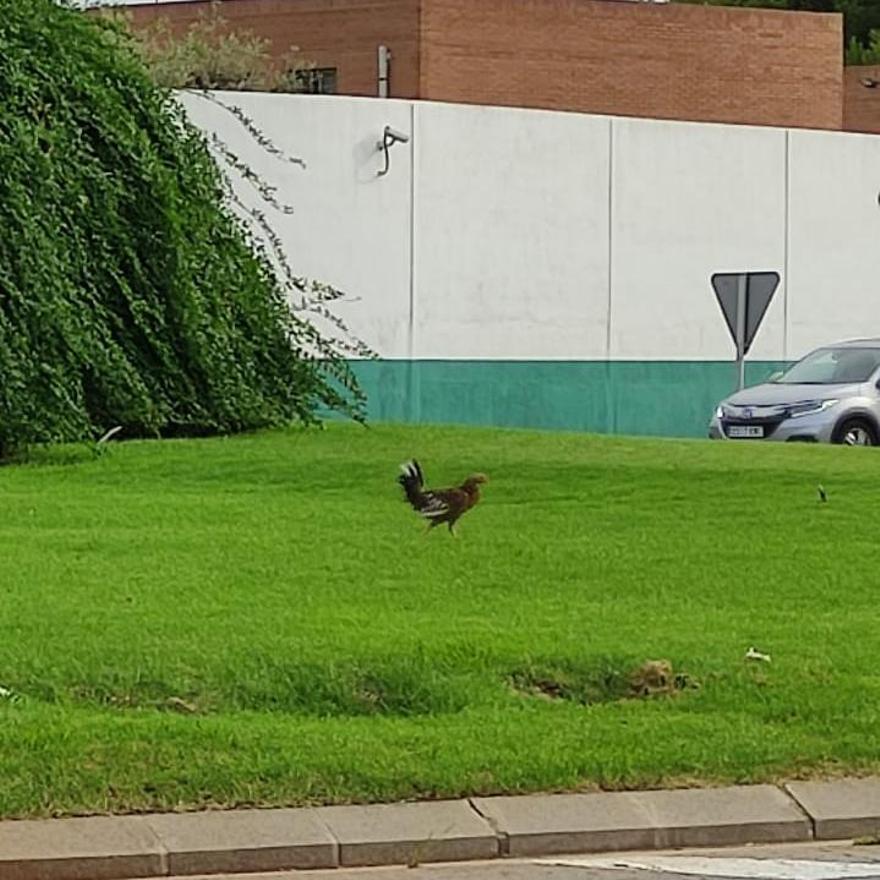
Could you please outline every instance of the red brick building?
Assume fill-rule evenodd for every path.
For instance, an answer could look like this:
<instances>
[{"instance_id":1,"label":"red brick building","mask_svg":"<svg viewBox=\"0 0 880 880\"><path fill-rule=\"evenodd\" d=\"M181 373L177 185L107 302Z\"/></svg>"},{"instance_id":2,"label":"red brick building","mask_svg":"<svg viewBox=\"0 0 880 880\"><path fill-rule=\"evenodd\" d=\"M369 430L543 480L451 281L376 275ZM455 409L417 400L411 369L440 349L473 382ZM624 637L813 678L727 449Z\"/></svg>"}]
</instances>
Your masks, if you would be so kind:
<instances>
[{"instance_id":1,"label":"red brick building","mask_svg":"<svg viewBox=\"0 0 880 880\"><path fill-rule=\"evenodd\" d=\"M391 54L388 95L393 97L514 106L675 119L833 129L844 125L844 71L842 63L842 19L840 15L619 0L224 0L220 13L235 28L245 28L270 39L279 57L294 45L325 74L316 81L319 89L353 95L379 94L378 48L385 45ZM136 25L162 16L181 31L209 5L207 0L173 3L147 4L130 8ZM856 120L862 105L853 99L851 114Z\"/></svg>"}]
</instances>

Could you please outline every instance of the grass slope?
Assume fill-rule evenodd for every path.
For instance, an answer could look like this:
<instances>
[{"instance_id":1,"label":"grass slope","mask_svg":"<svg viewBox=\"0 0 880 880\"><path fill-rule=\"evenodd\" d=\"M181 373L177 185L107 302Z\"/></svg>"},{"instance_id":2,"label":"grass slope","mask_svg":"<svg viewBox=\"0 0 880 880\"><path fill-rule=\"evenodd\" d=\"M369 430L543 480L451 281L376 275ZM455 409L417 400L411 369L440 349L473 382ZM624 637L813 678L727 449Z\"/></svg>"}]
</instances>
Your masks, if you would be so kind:
<instances>
[{"instance_id":1,"label":"grass slope","mask_svg":"<svg viewBox=\"0 0 880 880\"><path fill-rule=\"evenodd\" d=\"M0 684L14 693L0 698L0 816L15 816L224 805L335 802L506 792L770 779L782 775L880 768L877 527L880 457L872 450L617 439L507 431L333 425L325 433L294 431L218 440L122 444L97 461L74 449L49 450L37 464L0 469ZM479 507L464 518L458 540L439 530L427 537L393 482L399 460L418 454L432 484L443 484L482 469L492 480ZM618 700L627 671L648 659L666 658L702 685L670 697ZM554 680L569 700L518 693L510 681ZM772 655L772 664L748 665L742 657L751 644ZM819 481L829 490L828 505L815 499Z\"/></svg>"}]
</instances>

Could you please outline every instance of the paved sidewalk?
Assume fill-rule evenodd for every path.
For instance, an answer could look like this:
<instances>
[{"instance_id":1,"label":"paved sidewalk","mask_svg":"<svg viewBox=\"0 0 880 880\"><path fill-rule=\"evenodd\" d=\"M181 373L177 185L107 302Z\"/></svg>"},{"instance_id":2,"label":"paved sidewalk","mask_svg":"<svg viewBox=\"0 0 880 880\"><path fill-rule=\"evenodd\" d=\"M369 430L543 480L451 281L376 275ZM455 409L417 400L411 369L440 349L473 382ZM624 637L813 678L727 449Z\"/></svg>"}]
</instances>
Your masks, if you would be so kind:
<instances>
[{"instance_id":1,"label":"paved sidewalk","mask_svg":"<svg viewBox=\"0 0 880 880\"><path fill-rule=\"evenodd\" d=\"M128 880L132 878L411 864L612 851L825 840L877 835L880 831L880 778L665 791L475 798L463 800L382 805L234 811L0 822L0 879L5 880Z\"/></svg>"}]
</instances>

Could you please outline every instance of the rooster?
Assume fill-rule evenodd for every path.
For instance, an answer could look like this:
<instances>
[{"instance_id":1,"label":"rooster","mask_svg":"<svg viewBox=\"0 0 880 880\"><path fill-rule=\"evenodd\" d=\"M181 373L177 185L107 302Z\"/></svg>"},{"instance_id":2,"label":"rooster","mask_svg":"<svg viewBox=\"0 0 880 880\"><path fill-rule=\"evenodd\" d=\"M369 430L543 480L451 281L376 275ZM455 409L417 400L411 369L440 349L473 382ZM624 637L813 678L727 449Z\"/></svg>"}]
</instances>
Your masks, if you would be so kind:
<instances>
[{"instance_id":1,"label":"rooster","mask_svg":"<svg viewBox=\"0 0 880 880\"><path fill-rule=\"evenodd\" d=\"M480 498L479 486L488 482L487 476L480 473L469 475L460 486L433 490L424 488L424 477L419 463L414 459L401 465L401 474L397 480L403 488L408 502L418 513L428 521L428 531L440 524L446 523L451 534L455 536L454 526L457 520L465 513L477 504Z\"/></svg>"}]
</instances>

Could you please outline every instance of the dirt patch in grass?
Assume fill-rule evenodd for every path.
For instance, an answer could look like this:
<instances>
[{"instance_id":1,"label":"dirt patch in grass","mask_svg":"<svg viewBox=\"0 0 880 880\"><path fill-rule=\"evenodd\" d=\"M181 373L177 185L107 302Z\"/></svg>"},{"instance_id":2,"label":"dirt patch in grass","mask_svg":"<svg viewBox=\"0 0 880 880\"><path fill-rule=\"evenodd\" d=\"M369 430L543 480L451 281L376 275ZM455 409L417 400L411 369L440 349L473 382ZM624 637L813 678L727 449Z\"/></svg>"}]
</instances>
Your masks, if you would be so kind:
<instances>
[{"instance_id":1,"label":"dirt patch in grass","mask_svg":"<svg viewBox=\"0 0 880 880\"><path fill-rule=\"evenodd\" d=\"M698 682L685 672L675 669L669 660L648 660L638 664L618 658L604 658L580 667L558 662L530 664L514 671L508 677L509 685L520 695L548 700L565 700L585 706L627 699L643 699L658 696L668 696L699 687Z\"/></svg>"},{"instance_id":2,"label":"dirt patch in grass","mask_svg":"<svg viewBox=\"0 0 880 880\"><path fill-rule=\"evenodd\" d=\"M468 704L468 689L433 670L426 664L415 665L402 659L379 661L373 666L353 665L275 665L256 676L243 671L240 677L225 683L211 682L182 683L156 680L112 681L73 685L49 696L48 702L65 702L121 710L151 710L189 715L204 715L237 710L286 713L310 717L349 717L379 715L403 717L455 713Z\"/></svg>"}]
</instances>

